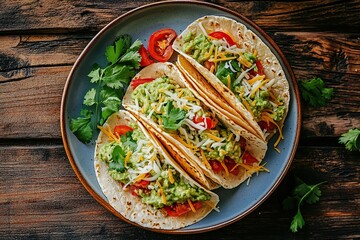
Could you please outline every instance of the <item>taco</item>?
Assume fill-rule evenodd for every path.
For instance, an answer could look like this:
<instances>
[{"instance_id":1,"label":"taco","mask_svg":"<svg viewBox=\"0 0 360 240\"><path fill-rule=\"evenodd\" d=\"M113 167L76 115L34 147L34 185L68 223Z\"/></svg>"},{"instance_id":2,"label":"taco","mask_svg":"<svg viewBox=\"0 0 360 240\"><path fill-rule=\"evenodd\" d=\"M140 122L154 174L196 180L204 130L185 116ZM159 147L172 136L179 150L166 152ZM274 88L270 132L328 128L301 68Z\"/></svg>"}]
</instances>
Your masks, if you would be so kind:
<instances>
[{"instance_id":1,"label":"taco","mask_svg":"<svg viewBox=\"0 0 360 240\"><path fill-rule=\"evenodd\" d=\"M101 129L96 145L94 162L97 178L103 192L112 207L128 220L147 228L168 229L174 229L181 228L199 221L215 209L219 200L217 195L205 189L193 180L171 157L152 134L148 132L140 122L129 113L123 110L110 116Z\"/></svg>"},{"instance_id":2,"label":"taco","mask_svg":"<svg viewBox=\"0 0 360 240\"><path fill-rule=\"evenodd\" d=\"M185 60L180 58L178 64L187 74L190 80L203 94L207 94L217 105L224 109L227 104L237 111L237 116L252 126L258 137L268 140L276 131L280 132L279 137L275 144L276 146L282 137L281 131L289 106L289 85L279 61L262 40L244 25L229 18L217 16L206 16L192 22L173 43L173 49L185 57L187 61L191 63L205 80L205 84L199 80L199 75L187 64ZM208 94L211 85L224 98L220 99L212 94Z\"/></svg>"},{"instance_id":3,"label":"taco","mask_svg":"<svg viewBox=\"0 0 360 240\"><path fill-rule=\"evenodd\" d=\"M267 144L237 124L207 103L193 88L175 65L171 63L155 63L141 70L133 79L123 99L123 104L125 108L139 118L144 125L160 139L169 150L170 154L177 153L184 158L174 158L194 179L207 188L212 188L208 178L225 188L234 188L246 179L255 171L261 169L260 163L264 157L267 149ZM195 171L200 172L199 176Z\"/></svg>"}]
</instances>

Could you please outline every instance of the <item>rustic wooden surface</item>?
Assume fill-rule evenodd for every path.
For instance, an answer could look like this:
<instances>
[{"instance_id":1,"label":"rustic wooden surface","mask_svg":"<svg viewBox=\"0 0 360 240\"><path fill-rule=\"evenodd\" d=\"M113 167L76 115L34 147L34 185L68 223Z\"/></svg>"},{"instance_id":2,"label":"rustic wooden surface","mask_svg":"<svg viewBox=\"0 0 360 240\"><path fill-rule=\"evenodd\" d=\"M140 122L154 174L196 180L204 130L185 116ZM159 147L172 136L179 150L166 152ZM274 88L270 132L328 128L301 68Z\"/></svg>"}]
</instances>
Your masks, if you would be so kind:
<instances>
[{"instance_id":1,"label":"rustic wooden surface","mask_svg":"<svg viewBox=\"0 0 360 240\"><path fill-rule=\"evenodd\" d=\"M81 51L98 31L116 17L141 5L155 1L44 1L6 0L1 2L0 17L0 192L0 239L75 239L80 238L103 239L107 238L130 239L183 239L184 236L167 235L146 231L123 222L108 212L92 198L77 179L68 161L62 144L59 124L60 104L62 92L68 73ZM222 0L210 2L233 9L251 19L268 33L275 41L288 59L298 81L318 76L335 89L334 97L326 107L316 108L303 107L303 122L300 144L291 169L284 181L265 203L245 218L227 227L212 232L186 236L195 239L337 239L349 239L360 238L360 152L349 152L337 143L338 136L352 127L360 127L360 1L279 1L247 1L243 2ZM293 178L294 174L309 183L328 181L322 188L321 201L314 206L304 206L303 213L306 223L305 227L296 234L291 233L289 229L292 213L283 210L280 203L290 192L294 185Z\"/></svg>"}]
</instances>

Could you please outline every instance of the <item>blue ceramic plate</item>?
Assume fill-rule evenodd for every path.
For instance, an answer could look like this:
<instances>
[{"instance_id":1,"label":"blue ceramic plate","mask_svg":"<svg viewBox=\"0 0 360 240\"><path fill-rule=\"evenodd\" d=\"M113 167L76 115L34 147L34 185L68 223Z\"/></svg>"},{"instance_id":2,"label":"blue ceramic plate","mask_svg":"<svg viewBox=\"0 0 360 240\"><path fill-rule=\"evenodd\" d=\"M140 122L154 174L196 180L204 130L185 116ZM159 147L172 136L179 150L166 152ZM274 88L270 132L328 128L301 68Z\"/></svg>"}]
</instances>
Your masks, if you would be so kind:
<instances>
[{"instance_id":1,"label":"blue ceramic plate","mask_svg":"<svg viewBox=\"0 0 360 240\"><path fill-rule=\"evenodd\" d=\"M82 97L90 87L88 74L91 70L93 64L97 63L103 67L106 63L106 59L104 53L107 46L113 43L117 37L123 34L130 34L133 40L140 39L146 47L149 36L155 31L162 28L173 28L179 34L193 21L205 15L216 15L230 17L244 24L262 38L278 58L289 81L291 99L288 114L283 131L285 140L279 144L280 154L272 149L273 142L269 143L269 149L264 160L271 173L261 173L257 176L252 177L249 186L245 183L232 190L219 189L215 191L220 197L219 212L214 211L201 221L195 224L179 230L156 230L158 231L174 233L189 233L209 231L225 226L245 216L261 204L275 189L279 184L289 168L297 147L300 129L300 113L299 96L294 77L289 65L278 47L261 29L249 20L230 10L212 4L186 1L178 2L167 1L143 6L127 13L114 20L97 34L83 51L70 72L64 89L61 108L61 129L65 149L71 164L80 181L89 192L97 201L114 214L127 221L109 205L98 184L93 165L94 141L88 145L81 143L72 133L69 128L70 119L77 117L82 106Z\"/></svg>"}]
</instances>

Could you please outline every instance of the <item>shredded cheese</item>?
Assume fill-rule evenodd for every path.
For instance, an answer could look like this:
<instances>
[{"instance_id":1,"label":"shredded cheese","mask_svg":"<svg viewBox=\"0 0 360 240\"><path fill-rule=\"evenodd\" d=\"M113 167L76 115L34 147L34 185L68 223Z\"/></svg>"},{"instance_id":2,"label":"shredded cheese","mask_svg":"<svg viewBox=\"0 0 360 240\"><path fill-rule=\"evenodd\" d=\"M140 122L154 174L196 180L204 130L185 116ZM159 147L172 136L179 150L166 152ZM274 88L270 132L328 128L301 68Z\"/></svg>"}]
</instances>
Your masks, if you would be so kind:
<instances>
[{"instance_id":1,"label":"shredded cheese","mask_svg":"<svg viewBox=\"0 0 360 240\"><path fill-rule=\"evenodd\" d=\"M241 97L242 101L242 102L246 108L251 114L254 118L254 114L249 104L246 99L245 99Z\"/></svg>"},{"instance_id":2,"label":"shredded cheese","mask_svg":"<svg viewBox=\"0 0 360 240\"><path fill-rule=\"evenodd\" d=\"M256 76L249 80L247 80L250 85L253 85L256 81L263 80L265 77L265 75L256 75Z\"/></svg>"},{"instance_id":3,"label":"shredded cheese","mask_svg":"<svg viewBox=\"0 0 360 240\"><path fill-rule=\"evenodd\" d=\"M227 140L228 142L231 141L232 137L233 137L233 133L230 133Z\"/></svg>"},{"instance_id":4,"label":"shredded cheese","mask_svg":"<svg viewBox=\"0 0 360 240\"><path fill-rule=\"evenodd\" d=\"M221 161L220 163L224 169L227 177L228 175L229 177L229 172L227 167L225 163L223 162L225 161Z\"/></svg>"},{"instance_id":5,"label":"shredded cheese","mask_svg":"<svg viewBox=\"0 0 360 240\"><path fill-rule=\"evenodd\" d=\"M127 165L127 161L128 162L132 154L132 151L128 151L130 152L127 152L127 154L124 160L124 164L126 168Z\"/></svg>"},{"instance_id":6,"label":"shredded cheese","mask_svg":"<svg viewBox=\"0 0 360 240\"><path fill-rule=\"evenodd\" d=\"M259 84L253 89L252 90L250 94L251 97L254 97L255 92L259 89L260 89L260 87L264 85L264 84L268 82L268 80L265 80L263 81Z\"/></svg>"},{"instance_id":7,"label":"shredded cheese","mask_svg":"<svg viewBox=\"0 0 360 240\"><path fill-rule=\"evenodd\" d=\"M201 149L200 148L201 155L204 163L207 169L211 169L211 167L209 163L210 162L208 162L203 150Z\"/></svg>"},{"instance_id":8,"label":"shredded cheese","mask_svg":"<svg viewBox=\"0 0 360 240\"><path fill-rule=\"evenodd\" d=\"M139 175L134 179L134 182L138 182L142 180L142 179L146 177L147 173L143 173Z\"/></svg>"},{"instance_id":9,"label":"shredded cheese","mask_svg":"<svg viewBox=\"0 0 360 240\"><path fill-rule=\"evenodd\" d=\"M102 132L107 136L110 140L119 142L119 138L116 137L112 132L109 127L109 126L104 127L102 126L98 126L98 127L101 131Z\"/></svg>"},{"instance_id":10,"label":"shredded cheese","mask_svg":"<svg viewBox=\"0 0 360 240\"><path fill-rule=\"evenodd\" d=\"M209 133L206 133L207 136L211 139L217 142L221 142L225 139L223 138L221 138L213 135Z\"/></svg>"},{"instance_id":11,"label":"shredded cheese","mask_svg":"<svg viewBox=\"0 0 360 240\"><path fill-rule=\"evenodd\" d=\"M173 184L175 181L173 177L173 175L171 169L168 169L168 174L170 183Z\"/></svg>"},{"instance_id":12,"label":"shredded cheese","mask_svg":"<svg viewBox=\"0 0 360 240\"><path fill-rule=\"evenodd\" d=\"M227 86L230 90L231 86L231 79L230 75L227 75Z\"/></svg>"},{"instance_id":13,"label":"shredded cheese","mask_svg":"<svg viewBox=\"0 0 360 240\"><path fill-rule=\"evenodd\" d=\"M187 199L187 201L193 213L194 212L195 214L196 210L192 203L190 199Z\"/></svg>"},{"instance_id":14,"label":"shredded cheese","mask_svg":"<svg viewBox=\"0 0 360 240\"><path fill-rule=\"evenodd\" d=\"M165 194L164 193L163 189L159 181L156 181L157 184L159 188L163 203L164 204L166 204L167 203Z\"/></svg>"}]
</instances>

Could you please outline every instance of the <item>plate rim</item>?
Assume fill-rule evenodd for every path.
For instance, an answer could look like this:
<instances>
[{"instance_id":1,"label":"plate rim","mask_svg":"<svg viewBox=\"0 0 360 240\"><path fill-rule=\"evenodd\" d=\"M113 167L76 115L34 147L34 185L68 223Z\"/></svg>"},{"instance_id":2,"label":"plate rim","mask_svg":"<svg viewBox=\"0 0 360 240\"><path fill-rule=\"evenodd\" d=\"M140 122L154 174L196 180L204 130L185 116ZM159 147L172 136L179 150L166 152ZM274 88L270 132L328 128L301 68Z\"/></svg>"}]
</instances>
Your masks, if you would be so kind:
<instances>
[{"instance_id":1,"label":"plate rim","mask_svg":"<svg viewBox=\"0 0 360 240\"><path fill-rule=\"evenodd\" d=\"M61 99L60 116L60 129L64 147L67 157L74 172L81 183L92 197L106 209L114 215L124 221L138 227L155 232L174 234L190 234L207 232L222 228L231 224L243 218L252 212L257 208L273 193L283 180L288 171L295 156L299 141L300 135L302 117L301 112L300 95L295 76L290 65L281 50L271 37L254 22L243 15L225 7L217 5L212 3L186 0L178 0L174 1L166 0L140 6L117 17L101 29L90 41L82 51L76 60L71 69L66 80ZM90 49L100 39L103 34L124 18L144 9L168 4L197 5L213 8L233 15L255 29L275 50L282 62L283 68L286 69L288 76L295 94L295 100L297 107L297 124L295 134L294 144L286 164L280 175L273 185L269 189L257 202L245 211L237 216L212 226L192 229L187 229L183 228L179 229L159 229L149 228L133 222L127 219L118 212L106 201L96 193L81 173L75 162L73 155L69 146L67 135L65 113L65 104L68 98L68 91L71 81L73 81L73 75L79 64Z\"/></svg>"}]
</instances>

